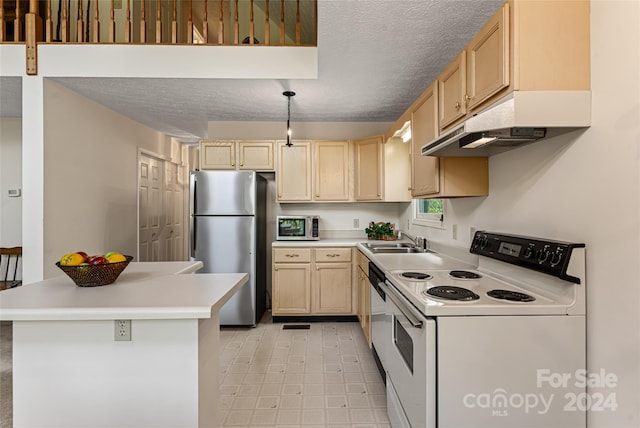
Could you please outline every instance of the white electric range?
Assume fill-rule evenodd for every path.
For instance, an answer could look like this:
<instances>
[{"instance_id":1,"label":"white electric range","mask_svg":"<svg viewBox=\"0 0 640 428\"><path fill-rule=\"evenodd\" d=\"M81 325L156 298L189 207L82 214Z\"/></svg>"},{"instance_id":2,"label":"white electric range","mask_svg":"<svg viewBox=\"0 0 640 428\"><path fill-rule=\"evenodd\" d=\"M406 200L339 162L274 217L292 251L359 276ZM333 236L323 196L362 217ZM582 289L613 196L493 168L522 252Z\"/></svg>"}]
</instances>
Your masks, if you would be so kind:
<instances>
[{"instance_id":1,"label":"white electric range","mask_svg":"<svg viewBox=\"0 0 640 428\"><path fill-rule=\"evenodd\" d=\"M469 252L478 256L477 266L445 264L446 269L429 266L424 269L392 270L385 272L386 282L380 286L385 296L385 318L388 342L382 351L387 375L388 411L392 426L420 428L494 427L586 427L586 414L579 400L584 398L587 389L580 381L586 366L585 245L480 231L475 234Z\"/></svg>"}]
</instances>

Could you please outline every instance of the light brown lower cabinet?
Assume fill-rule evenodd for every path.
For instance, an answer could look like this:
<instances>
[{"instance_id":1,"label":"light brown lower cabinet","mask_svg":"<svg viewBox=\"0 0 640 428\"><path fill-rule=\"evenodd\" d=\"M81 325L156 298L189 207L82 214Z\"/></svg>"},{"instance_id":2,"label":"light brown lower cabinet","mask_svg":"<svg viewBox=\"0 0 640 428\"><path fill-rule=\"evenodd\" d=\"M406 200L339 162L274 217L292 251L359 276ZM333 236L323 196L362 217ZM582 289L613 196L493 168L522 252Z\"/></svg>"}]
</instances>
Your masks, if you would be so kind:
<instances>
[{"instance_id":1,"label":"light brown lower cabinet","mask_svg":"<svg viewBox=\"0 0 640 428\"><path fill-rule=\"evenodd\" d=\"M272 286L272 312L273 316L286 315L353 315L353 299L354 291L352 285L352 248L348 247L327 248L323 247L279 247L273 249Z\"/></svg>"},{"instance_id":2,"label":"light brown lower cabinet","mask_svg":"<svg viewBox=\"0 0 640 428\"><path fill-rule=\"evenodd\" d=\"M357 313L361 326L369 347L371 347L371 320L370 291L371 289L368 276L368 267L369 259L361 252L357 251L358 271L357 275L358 281L358 309Z\"/></svg>"}]
</instances>

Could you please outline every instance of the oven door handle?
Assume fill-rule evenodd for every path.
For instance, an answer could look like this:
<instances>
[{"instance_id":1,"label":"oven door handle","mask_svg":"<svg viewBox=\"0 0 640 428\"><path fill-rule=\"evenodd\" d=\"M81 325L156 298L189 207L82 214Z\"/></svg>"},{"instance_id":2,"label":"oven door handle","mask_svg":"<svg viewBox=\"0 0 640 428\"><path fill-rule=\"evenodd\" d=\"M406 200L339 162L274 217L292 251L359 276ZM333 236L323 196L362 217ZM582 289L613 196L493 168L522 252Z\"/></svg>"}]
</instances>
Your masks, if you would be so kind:
<instances>
[{"instance_id":1,"label":"oven door handle","mask_svg":"<svg viewBox=\"0 0 640 428\"><path fill-rule=\"evenodd\" d=\"M385 293L391 300L411 324L414 328L422 328L423 322L415 315L410 311L395 293L391 288L384 283L379 283L379 285Z\"/></svg>"}]
</instances>

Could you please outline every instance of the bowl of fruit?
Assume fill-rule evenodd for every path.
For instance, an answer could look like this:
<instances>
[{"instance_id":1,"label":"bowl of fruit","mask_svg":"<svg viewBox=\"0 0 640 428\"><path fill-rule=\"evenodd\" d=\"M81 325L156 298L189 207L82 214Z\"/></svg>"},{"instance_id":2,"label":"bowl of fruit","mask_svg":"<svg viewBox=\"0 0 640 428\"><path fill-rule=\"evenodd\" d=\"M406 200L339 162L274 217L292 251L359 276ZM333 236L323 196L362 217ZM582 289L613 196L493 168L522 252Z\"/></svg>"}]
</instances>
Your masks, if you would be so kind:
<instances>
[{"instance_id":1,"label":"bowl of fruit","mask_svg":"<svg viewBox=\"0 0 640 428\"><path fill-rule=\"evenodd\" d=\"M115 252L109 252L103 255L97 255L89 256L86 252L81 251L66 254L55 264L72 279L77 286L84 287L90 287L108 285L114 283L118 277L131 261L134 257Z\"/></svg>"}]
</instances>

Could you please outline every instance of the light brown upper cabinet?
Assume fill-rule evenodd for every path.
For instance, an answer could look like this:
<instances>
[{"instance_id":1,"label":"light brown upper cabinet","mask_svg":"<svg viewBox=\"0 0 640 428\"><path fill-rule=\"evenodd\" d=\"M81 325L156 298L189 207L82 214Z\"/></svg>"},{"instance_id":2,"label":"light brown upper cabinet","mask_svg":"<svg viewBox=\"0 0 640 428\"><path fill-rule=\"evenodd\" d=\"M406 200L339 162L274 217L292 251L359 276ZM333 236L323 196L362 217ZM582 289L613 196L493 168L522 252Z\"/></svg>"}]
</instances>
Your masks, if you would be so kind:
<instances>
[{"instance_id":1,"label":"light brown upper cabinet","mask_svg":"<svg viewBox=\"0 0 640 428\"><path fill-rule=\"evenodd\" d=\"M278 202L308 202L312 200L312 149L310 141L293 141L289 148L283 140L276 143L277 153L277 170L276 174L277 198Z\"/></svg>"},{"instance_id":2,"label":"light brown upper cabinet","mask_svg":"<svg viewBox=\"0 0 640 428\"><path fill-rule=\"evenodd\" d=\"M590 89L590 2L585 0L563 1L508 0L494 15L464 49L438 77L439 101L439 129L444 130L479 111L513 91L566 91Z\"/></svg>"},{"instance_id":3,"label":"light brown upper cabinet","mask_svg":"<svg viewBox=\"0 0 640 428\"><path fill-rule=\"evenodd\" d=\"M465 116L469 110L477 106L509 85L509 5L507 2L485 25L469 44L438 77L439 101L439 119L440 129L444 129Z\"/></svg>"},{"instance_id":4,"label":"light brown upper cabinet","mask_svg":"<svg viewBox=\"0 0 640 428\"><path fill-rule=\"evenodd\" d=\"M244 170L267 171L274 171L274 141L238 141L239 165L239 169Z\"/></svg>"},{"instance_id":5,"label":"light brown upper cabinet","mask_svg":"<svg viewBox=\"0 0 640 428\"><path fill-rule=\"evenodd\" d=\"M313 141L314 153L314 165L315 169L313 187L314 185L314 201L345 201L349 200L349 141Z\"/></svg>"},{"instance_id":6,"label":"light brown upper cabinet","mask_svg":"<svg viewBox=\"0 0 640 428\"><path fill-rule=\"evenodd\" d=\"M354 198L358 201L374 201L383 199L384 161L382 136L375 136L353 141L355 156L355 167Z\"/></svg>"},{"instance_id":7,"label":"light brown upper cabinet","mask_svg":"<svg viewBox=\"0 0 640 428\"><path fill-rule=\"evenodd\" d=\"M232 170L236 169L236 146L235 141L211 140L200 141L200 148L199 152L200 158L200 170Z\"/></svg>"},{"instance_id":8,"label":"light brown upper cabinet","mask_svg":"<svg viewBox=\"0 0 640 428\"><path fill-rule=\"evenodd\" d=\"M261 141L212 140L204 140L200 142L200 170L237 170L274 171L274 141L269 140ZM239 162L235 161L239 158Z\"/></svg>"},{"instance_id":9,"label":"light brown upper cabinet","mask_svg":"<svg viewBox=\"0 0 640 428\"><path fill-rule=\"evenodd\" d=\"M466 50L466 62L467 66L465 102L467 109L472 109L490 97L509 85L509 6L507 2L484 26L469 44Z\"/></svg>"},{"instance_id":10,"label":"light brown upper cabinet","mask_svg":"<svg viewBox=\"0 0 640 428\"><path fill-rule=\"evenodd\" d=\"M440 128L443 129L450 124L465 116L466 112L465 96L466 94L466 52L462 51L456 58L440 75L437 80L438 87L439 101L438 107Z\"/></svg>"},{"instance_id":11,"label":"light brown upper cabinet","mask_svg":"<svg viewBox=\"0 0 640 428\"><path fill-rule=\"evenodd\" d=\"M422 95L415 110L413 112L411 117L412 135L411 158L411 196L416 197L435 194L439 192L439 182L438 159L437 157L421 155L421 146L438 136L438 85L435 81Z\"/></svg>"}]
</instances>

